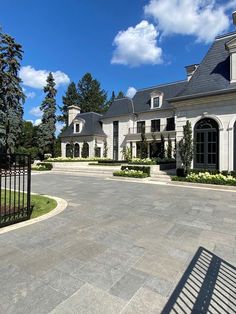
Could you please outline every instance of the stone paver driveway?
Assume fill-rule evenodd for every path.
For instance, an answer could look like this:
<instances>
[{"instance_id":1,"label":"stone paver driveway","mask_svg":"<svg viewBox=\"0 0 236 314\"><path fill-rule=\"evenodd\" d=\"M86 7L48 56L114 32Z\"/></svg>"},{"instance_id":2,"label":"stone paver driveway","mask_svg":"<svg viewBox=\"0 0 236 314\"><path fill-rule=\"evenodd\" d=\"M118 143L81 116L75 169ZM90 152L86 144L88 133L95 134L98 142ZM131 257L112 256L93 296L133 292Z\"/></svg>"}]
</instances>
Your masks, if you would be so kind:
<instances>
[{"instance_id":1,"label":"stone paver driveway","mask_svg":"<svg viewBox=\"0 0 236 314\"><path fill-rule=\"evenodd\" d=\"M33 176L33 191L58 196L66 199L69 203L68 208L62 213L48 220L23 228L0 235L0 313L28 314L35 313L151 313L160 313L165 303L200 244L235 265L236 261L235 243L236 227L236 193L168 186L114 181L75 175L51 173Z\"/></svg>"}]
</instances>

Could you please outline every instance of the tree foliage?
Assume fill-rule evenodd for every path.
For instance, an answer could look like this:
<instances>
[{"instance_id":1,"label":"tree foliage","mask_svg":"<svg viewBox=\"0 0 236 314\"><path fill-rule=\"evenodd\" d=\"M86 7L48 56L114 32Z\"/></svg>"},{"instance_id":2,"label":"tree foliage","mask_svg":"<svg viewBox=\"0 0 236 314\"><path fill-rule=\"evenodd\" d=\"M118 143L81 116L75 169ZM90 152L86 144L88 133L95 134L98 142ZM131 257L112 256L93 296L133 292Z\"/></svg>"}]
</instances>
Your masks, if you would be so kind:
<instances>
[{"instance_id":1,"label":"tree foliage","mask_svg":"<svg viewBox=\"0 0 236 314\"><path fill-rule=\"evenodd\" d=\"M81 109L81 112L95 112L100 113L104 112L104 107L106 103L107 98L107 94L106 93L101 87L100 83L95 79L94 79L90 73L86 73L78 83L78 102Z\"/></svg>"},{"instance_id":2,"label":"tree foliage","mask_svg":"<svg viewBox=\"0 0 236 314\"><path fill-rule=\"evenodd\" d=\"M51 72L48 76L47 79L47 83L45 87L44 88L44 92L46 95L40 107L43 113L42 119L42 123L40 125L39 130L39 134L38 143L42 154L49 153L53 156L54 156L55 139L56 123L57 120L56 115L56 94L57 92L55 88L55 81Z\"/></svg>"},{"instance_id":3,"label":"tree foliage","mask_svg":"<svg viewBox=\"0 0 236 314\"><path fill-rule=\"evenodd\" d=\"M161 139L160 154L159 155L161 159L164 159L166 154L165 145L165 139L163 134L161 134Z\"/></svg>"},{"instance_id":4,"label":"tree foliage","mask_svg":"<svg viewBox=\"0 0 236 314\"><path fill-rule=\"evenodd\" d=\"M106 158L107 158L108 150L107 141L105 138L104 142L103 153L103 157Z\"/></svg>"},{"instance_id":5,"label":"tree foliage","mask_svg":"<svg viewBox=\"0 0 236 314\"><path fill-rule=\"evenodd\" d=\"M142 128L141 133L140 151L140 158L142 159L146 159L148 156L148 144L145 133L145 128Z\"/></svg>"},{"instance_id":6,"label":"tree foliage","mask_svg":"<svg viewBox=\"0 0 236 314\"><path fill-rule=\"evenodd\" d=\"M15 42L15 39L8 35L4 34L0 30L0 146L1 150L7 151L9 153L13 152L18 145L23 123L23 105L25 98L24 94L20 85L21 81L18 75L20 68L20 62L22 59L23 53L21 45Z\"/></svg>"},{"instance_id":7,"label":"tree foliage","mask_svg":"<svg viewBox=\"0 0 236 314\"><path fill-rule=\"evenodd\" d=\"M179 142L178 147L179 155L180 155L184 170L186 174L188 174L191 168L191 164L193 159L193 147L192 128L191 123L188 119L185 126L183 126L183 137Z\"/></svg>"},{"instance_id":8,"label":"tree foliage","mask_svg":"<svg viewBox=\"0 0 236 314\"><path fill-rule=\"evenodd\" d=\"M82 158L86 158L89 157L89 144L85 141L84 140L81 152L81 156Z\"/></svg>"},{"instance_id":9,"label":"tree foliage","mask_svg":"<svg viewBox=\"0 0 236 314\"><path fill-rule=\"evenodd\" d=\"M68 125L68 107L73 105L78 106L79 106L79 99L77 91L76 84L73 82L71 82L68 86L65 96L62 97L63 103L63 105L58 107L60 109L62 114L58 116L58 121L63 122L67 127Z\"/></svg>"},{"instance_id":10,"label":"tree foliage","mask_svg":"<svg viewBox=\"0 0 236 314\"><path fill-rule=\"evenodd\" d=\"M167 158L171 159L172 157L172 142L169 135L168 134L168 138L167 153Z\"/></svg>"}]
</instances>

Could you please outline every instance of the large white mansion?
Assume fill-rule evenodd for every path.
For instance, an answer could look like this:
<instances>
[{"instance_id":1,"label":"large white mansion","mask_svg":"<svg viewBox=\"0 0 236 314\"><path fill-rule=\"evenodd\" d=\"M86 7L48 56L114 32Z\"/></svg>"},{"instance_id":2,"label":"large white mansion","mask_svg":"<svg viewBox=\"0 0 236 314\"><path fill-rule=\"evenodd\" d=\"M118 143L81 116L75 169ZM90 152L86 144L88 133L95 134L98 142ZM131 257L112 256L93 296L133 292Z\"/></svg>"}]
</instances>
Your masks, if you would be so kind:
<instances>
[{"instance_id":1,"label":"large white mansion","mask_svg":"<svg viewBox=\"0 0 236 314\"><path fill-rule=\"evenodd\" d=\"M83 143L87 142L88 154L91 158L95 153L95 144L98 148L98 154L103 155L105 141L108 145L107 157L117 160L123 159L122 148L126 146L132 148L132 156L139 156L139 143L141 139L141 131L145 129L145 135L150 144L153 140L153 133L157 141L157 150L153 151L152 146L149 145L148 155L155 158L162 133L167 141L168 135L174 143L182 138L184 125L188 119L192 125L195 144L195 151L193 163L193 168L228 170L236 170L236 31L216 38L203 60L200 64L191 65L186 67L187 79L183 81L156 86L139 90L132 99L128 98L118 99L114 101L108 111L103 116L96 113L80 113L80 108L73 106L69 108L69 126L61 136L62 157L67 155L72 142L74 146L74 155L80 158ZM177 161L179 167L181 163L177 152Z\"/></svg>"}]
</instances>

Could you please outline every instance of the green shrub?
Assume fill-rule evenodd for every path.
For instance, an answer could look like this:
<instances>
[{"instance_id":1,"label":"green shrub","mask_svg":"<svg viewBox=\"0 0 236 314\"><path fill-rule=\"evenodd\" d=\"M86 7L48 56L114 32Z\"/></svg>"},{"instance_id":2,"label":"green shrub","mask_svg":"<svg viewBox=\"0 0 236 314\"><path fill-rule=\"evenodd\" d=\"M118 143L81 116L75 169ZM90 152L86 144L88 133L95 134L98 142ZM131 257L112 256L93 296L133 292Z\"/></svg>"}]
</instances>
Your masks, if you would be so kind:
<instances>
[{"instance_id":1,"label":"green shrub","mask_svg":"<svg viewBox=\"0 0 236 314\"><path fill-rule=\"evenodd\" d=\"M232 177L236 178L236 171L231 171L230 174Z\"/></svg>"},{"instance_id":2,"label":"green shrub","mask_svg":"<svg viewBox=\"0 0 236 314\"><path fill-rule=\"evenodd\" d=\"M76 158L66 157L57 157L55 158L49 158L44 162L81 162L98 161L98 162L100 161L105 162L109 160L110 159L100 158L93 157L87 158L81 158L77 157L79 158L74 157Z\"/></svg>"},{"instance_id":3,"label":"green shrub","mask_svg":"<svg viewBox=\"0 0 236 314\"><path fill-rule=\"evenodd\" d=\"M120 164L118 163L89 163L89 166L120 166Z\"/></svg>"},{"instance_id":4,"label":"green shrub","mask_svg":"<svg viewBox=\"0 0 236 314\"><path fill-rule=\"evenodd\" d=\"M51 163L47 162L48 163L44 162L40 162L42 163L39 163L32 165L32 170L41 171L48 171L53 169L53 165Z\"/></svg>"},{"instance_id":5,"label":"green shrub","mask_svg":"<svg viewBox=\"0 0 236 314\"><path fill-rule=\"evenodd\" d=\"M157 158L151 159L156 162L154 163L158 165L162 164L166 164L173 163L173 164L177 162L176 161L174 158L170 158L164 157L166 158Z\"/></svg>"},{"instance_id":6,"label":"green shrub","mask_svg":"<svg viewBox=\"0 0 236 314\"><path fill-rule=\"evenodd\" d=\"M140 171L146 174L147 174L148 178L150 175L150 167L146 166L131 166L127 165L129 166L121 166L121 170L129 170Z\"/></svg>"},{"instance_id":7,"label":"green shrub","mask_svg":"<svg viewBox=\"0 0 236 314\"><path fill-rule=\"evenodd\" d=\"M148 177L147 173L145 173L139 170L121 170L113 172L113 176L129 177L140 178L146 178Z\"/></svg>"},{"instance_id":8,"label":"green shrub","mask_svg":"<svg viewBox=\"0 0 236 314\"><path fill-rule=\"evenodd\" d=\"M197 183L213 184L220 185L231 185L236 186L236 178L230 175L223 175L222 173L218 174L212 174L208 172L199 172L198 174L191 172L190 173L190 174L185 177L177 177L179 176L172 177L172 180L175 181L183 181Z\"/></svg>"},{"instance_id":9,"label":"green shrub","mask_svg":"<svg viewBox=\"0 0 236 314\"><path fill-rule=\"evenodd\" d=\"M186 177L185 171L184 168L178 168L177 167L176 172L177 177Z\"/></svg>"},{"instance_id":10,"label":"green shrub","mask_svg":"<svg viewBox=\"0 0 236 314\"><path fill-rule=\"evenodd\" d=\"M155 165L156 163L155 161L148 158L145 159L136 158L132 159L129 163L129 164L133 164L148 165Z\"/></svg>"},{"instance_id":11,"label":"green shrub","mask_svg":"<svg viewBox=\"0 0 236 314\"><path fill-rule=\"evenodd\" d=\"M107 164L111 163L111 164L115 163L118 164L122 164L127 163L127 162L123 160L121 161L110 159L101 159L97 161L99 162L97 163L102 163L102 164L106 163Z\"/></svg>"}]
</instances>

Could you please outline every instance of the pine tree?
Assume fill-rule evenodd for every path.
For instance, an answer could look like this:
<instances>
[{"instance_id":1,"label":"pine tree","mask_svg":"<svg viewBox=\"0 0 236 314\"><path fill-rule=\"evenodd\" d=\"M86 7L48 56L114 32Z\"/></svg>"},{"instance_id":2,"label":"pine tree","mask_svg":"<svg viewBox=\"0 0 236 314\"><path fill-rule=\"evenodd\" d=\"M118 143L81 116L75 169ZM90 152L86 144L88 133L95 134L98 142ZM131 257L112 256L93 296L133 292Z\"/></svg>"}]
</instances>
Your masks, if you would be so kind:
<instances>
[{"instance_id":1,"label":"pine tree","mask_svg":"<svg viewBox=\"0 0 236 314\"><path fill-rule=\"evenodd\" d=\"M104 107L106 103L107 96L106 92L102 89L100 83L95 79L94 79L90 73L86 73L79 82L78 85L78 93L79 105L81 109L82 112L95 112L100 113L104 111Z\"/></svg>"},{"instance_id":2,"label":"pine tree","mask_svg":"<svg viewBox=\"0 0 236 314\"><path fill-rule=\"evenodd\" d=\"M171 159L172 157L172 142L169 135L168 134L168 139L167 154L167 158Z\"/></svg>"},{"instance_id":3,"label":"pine tree","mask_svg":"<svg viewBox=\"0 0 236 314\"><path fill-rule=\"evenodd\" d=\"M161 159L164 159L165 157L166 152L165 147L165 139L162 133L161 135L161 141L160 154L159 155Z\"/></svg>"},{"instance_id":4,"label":"pine tree","mask_svg":"<svg viewBox=\"0 0 236 314\"><path fill-rule=\"evenodd\" d=\"M178 148L178 149L181 159L185 173L186 174L188 174L191 168L191 164L193 159L193 145L192 130L191 123L188 119L185 126L183 126L183 138L179 141Z\"/></svg>"},{"instance_id":5,"label":"pine tree","mask_svg":"<svg viewBox=\"0 0 236 314\"><path fill-rule=\"evenodd\" d=\"M56 101L55 97L57 92L55 88L55 81L51 72L49 74L46 81L47 83L45 87L44 88L44 93L46 94L45 98L40 107L43 113L42 120L42 122L39 128L39 143L40 150L42 154L46 153L50 153L53 157L54 155L55 136L56 126Z\"/></svg>"},{"instance_id":6,"label":"pine tree","mask_svg":"<svg viewBox=\"0 0 236 314\"><path fill-rule=\"evenodd\" d=\"M24 94L20 85L21 81L18 75L23 53L21 45L15 42L15 39L8 35L0 32L0 150L10 153L14 152L19 143L23 120L23 106L25 98Z\"/></svg>"},{"instance_id":7,"label":"pine tree","mask_svg":"<svg viewBox=\"0 0 236 314\"><path fill-rule=\"evenodd\" d=\"M107 112L111 105L114 101L116 98L115 93L116 92L112 91L112 95L110 99L108 100L104 106L104 110L102 111Z\"/></svg>"},{"instance_id":8,"label":"pine tree","mask_svg":"<svg viewBox=\"0 0 236 314\"><path fill-rule=\"evenodd\" d=\"M121 91L119 91L118 96L117 94L116 99L120 99L125 97L124 93Z\"/></svg>"},{"instance_id":9,"label":"pine tree","mask_svg":"<svg viewBox=\"0 0 236 314\"><path fill-rule=\"evenodd\" d=\"M58 117L58 121L65 123L66 126L68 126L68 107L73 105L78 106L79 106L79 102L78 95L76 87L76 84L73 82L71 82L68 86L65 96L62 97L63 101L63 105L58 107L60 109L62 114Z\"/></svg>"}]
</instances>

